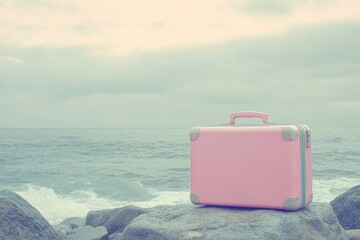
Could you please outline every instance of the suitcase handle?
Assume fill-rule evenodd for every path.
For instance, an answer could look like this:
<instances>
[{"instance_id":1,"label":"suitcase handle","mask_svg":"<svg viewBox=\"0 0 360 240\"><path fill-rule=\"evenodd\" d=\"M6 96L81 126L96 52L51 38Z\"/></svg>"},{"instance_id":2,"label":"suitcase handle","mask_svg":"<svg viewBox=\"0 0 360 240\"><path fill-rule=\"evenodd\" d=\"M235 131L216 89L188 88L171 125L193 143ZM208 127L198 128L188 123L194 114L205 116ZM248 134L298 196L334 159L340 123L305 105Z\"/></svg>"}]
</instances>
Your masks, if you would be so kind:
<instances>
[{"instance_id":1,"label":"suitcase handle","mask_svg":"<svg viewBox=\"0 0 360 240\"><path fill-rule=\"evenodd\" d=\"M240 112L234 113L230 115L230 124L235 124L235 119L238 118L260 118L262 119L264 124L268 124L268 114L259 112L252 112L248 111L250 112Z\"/></svg>"}]
</instances>

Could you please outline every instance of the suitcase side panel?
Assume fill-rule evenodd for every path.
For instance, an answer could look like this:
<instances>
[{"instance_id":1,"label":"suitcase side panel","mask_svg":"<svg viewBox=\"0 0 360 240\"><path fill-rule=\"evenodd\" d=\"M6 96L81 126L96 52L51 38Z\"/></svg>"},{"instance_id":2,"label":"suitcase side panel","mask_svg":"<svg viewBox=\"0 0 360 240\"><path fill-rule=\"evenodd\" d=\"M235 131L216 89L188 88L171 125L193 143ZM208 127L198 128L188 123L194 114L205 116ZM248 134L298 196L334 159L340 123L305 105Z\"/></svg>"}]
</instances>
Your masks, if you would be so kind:
<instances>
[{"instance_id":1,"label":"suitcase side panel","mask_svg":"<svg viewBox=\"0 0 360 240\"><path fill-rule=\"evenodd\" d=\"M310 204L312 201L313 196L312 183L312 157L311 138L311 132L310 128L306 125L304 125L304 126L307 131L307 138L306 157L306 193L307 201L306 205Z\"/></svg>"},{"instance_id":2,"label":"suitcase side panel","mask_svg":"<svg viewBox=\"0 0 360 240\"><path fill-rule=\"evenodd\" d=\"M312 202L313 198L312 173L312 151L310 146L306 151L306 189L307 202L306 205L310 204Z\"/></svg>"},{"instance_id":3,"label":"suitcase side panel","mask_svg":"<svg viewBox=\"0 0 360 240\"><path fill-rule=\"evenodd\" d=\"M305 127L301 124L298 125L300 136L300 143L301 169L301 184L302 188L301 195L301 207L304 207L306 203L307 200L306 195L306 132Z\"/></svg>"},{"instance_id":4,"label":"suitcase side panel","mask_svg":"<svg viewBox=\"0 0 360 240\"><path fill-rule=\"evenodd\" d=\"M306 206L312 202L313 195L312 190L312 160L311 139L311 133L310 129L307 125L303 124L298 124L299 128L302 133L302 145L301 143L302 150L304 155L302 161L303 168L301 170L305 172L302 177L303 177L303 183L302 183L305 189L303 189L304 191L302 194L302 207Z\"/></svg>"},{"instance_id":5,"label":"suitcase side panel","mask_svg":"<svg viewBox=\"0 0 360 240\"><path fill-rule=\"evenodd\" d=\"M200 128L198 137L195 141L191 141L191 190L196 196L197 203L207 205L220 205L277 208L284 208L284 204L288 204L287 199L291 202L301 201L301 175L300 142L299 138L291 141L284 140L281 133L282 125L274 125L276 126L246 127L210 127Z\"/></svg>"}]
</instances>

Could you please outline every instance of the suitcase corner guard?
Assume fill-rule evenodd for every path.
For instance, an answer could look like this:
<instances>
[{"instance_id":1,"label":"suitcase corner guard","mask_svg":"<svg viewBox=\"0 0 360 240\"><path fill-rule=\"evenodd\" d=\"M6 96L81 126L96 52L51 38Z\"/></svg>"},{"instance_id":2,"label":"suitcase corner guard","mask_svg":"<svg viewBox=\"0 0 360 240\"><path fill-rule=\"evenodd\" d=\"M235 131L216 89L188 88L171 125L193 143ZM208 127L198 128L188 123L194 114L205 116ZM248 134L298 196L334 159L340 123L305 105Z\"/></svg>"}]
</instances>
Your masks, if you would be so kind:
<instances>
[{"instance_id":1,"label":"suitcase corner guard","mask_svg":"<svg viewBox=\"0 0 360 240\"><path fill-rule=\"evenodd\" d=\"M297 139L298 135L298 128L296 126L292 125L288 126L284 126L281 131L283 139L289 141L293 141Z\"/></svg>"},{"instance_id":2,"label":"suitcase corner guard","mask_svg":"<svg viewBox=\"0 0 360 240\"><path fill-rule=\"evenodd\" d=\"M299 198L295 197L291 197L286 199L285 200L283 206L285 210L297 210L301 208L301 202Z\"/></svg>"},{"instance_id":3,"label":"suitcase corner guard","mask_svg":"<svg viewBox=\"0 0 360 240\"><path fill-rule=\"evenodd\" d=\"M197 139L199 136L200 127L193 127L190 131L190 141L194 141L197 140Z\"/></svg>"},{"instance_id":4,"label":"suitcase corner guard","mask_svg":"<svg viewBox=\"0 0 360 240\"><path fill-rule=\"evenodd\" d=\"M199 197L194 193L192 191L190 194L190 199L193 204L197 205L201 205Z\"/></svg>"}]
</instances>

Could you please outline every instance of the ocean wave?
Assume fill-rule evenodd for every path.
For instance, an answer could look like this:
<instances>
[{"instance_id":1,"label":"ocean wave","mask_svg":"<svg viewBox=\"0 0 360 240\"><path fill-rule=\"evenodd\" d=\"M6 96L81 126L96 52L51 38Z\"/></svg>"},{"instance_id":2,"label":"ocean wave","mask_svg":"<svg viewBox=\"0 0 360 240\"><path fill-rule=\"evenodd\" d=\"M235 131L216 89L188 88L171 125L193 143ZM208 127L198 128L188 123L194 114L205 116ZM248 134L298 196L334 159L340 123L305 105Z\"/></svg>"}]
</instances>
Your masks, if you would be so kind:
<instances>
[{"instance_id":1,"label":"ocean wave","mask_svg":"<svg viewBox=\"0 0 360 240\"><path fill-rule=\"evenodd\" d=\"M316 202L329 202L352 187L360 184L360 179L358 178L338 177L340 178L326 179L328 180L321 179L317 180L316 178L313 182L313 201Z\"/></svg>"},{"instance_id":2,"label":"ocean wave","mask_svg":"<svg viewBox=\"0 0 360 240\"><path fill-rule=\"evenodd\" d=\"M15 191L26 200L40 212L50 224L58 224L65 219L69 217L85 217L89 211L105 209L109 209L123 207L129 205L134 205L146 208L161 205L171 205L181 203L189 202L189 192L162 191L158 191L154 189L148 189L149 193L155 197L147 201L122 201L103 197L90 190L77 190L65 195L59 194L53 188L39 186L32 184L26 184L23 190Z\"/></svg>"},{"instance_id":3,"label":"ocean wave","mask_svg":"<svg viewBox=\"0 0 360 240\"><path fill-rule=\"evenodd\" d=\"M147 188L149 195L153 196L151 199L142 201L120 200L112 199L101 196L90 190L77 190L67 194L59 194L52 188L39 186L32 184L26 184L21 191L15 191L32 205L48 220L50 224L57 224L69 217L85 217L89 211L105 209L109 209L123 207L129 205L134 205L145 208L154 207L160 205L171 205L185 203L189 203L189 191L159 191L155 189ZM360 178L353 178L341 177L327 180L320 180L314 179L313 184L314 202L330 202L337 196L354 186L360 184Z\"/></svg>"}]
</instances>

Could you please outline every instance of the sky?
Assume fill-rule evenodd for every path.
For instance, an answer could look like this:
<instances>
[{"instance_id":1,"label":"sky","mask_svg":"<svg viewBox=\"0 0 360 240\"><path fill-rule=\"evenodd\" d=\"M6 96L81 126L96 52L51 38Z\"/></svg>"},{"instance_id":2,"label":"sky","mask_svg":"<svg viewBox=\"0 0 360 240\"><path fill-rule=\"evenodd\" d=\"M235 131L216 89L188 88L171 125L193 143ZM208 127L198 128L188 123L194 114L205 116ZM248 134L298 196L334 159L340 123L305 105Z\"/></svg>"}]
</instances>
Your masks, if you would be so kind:
<instances>
[{"instance_id":1,"label":"sky","mask_svg":"<svg viewBox=\"0 0 360 240\"><path fill-rule=\"evenodd\" d=\"M193 126L214 125L228 122L230 113L245 111L256 111L268 113L270 122L283 123L304 123L316 128L349 127L358 128L360 115L360 5L358 0L134 0L26 0L0 0L0 128L101 128L174 127L189 128Z\"/></svg>"}]
</instances>

